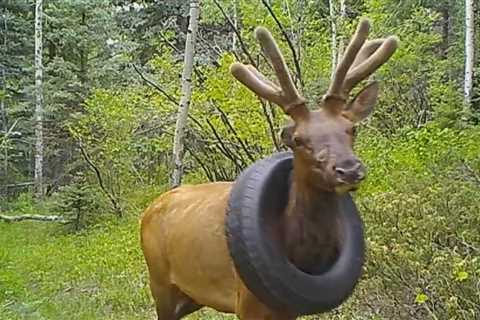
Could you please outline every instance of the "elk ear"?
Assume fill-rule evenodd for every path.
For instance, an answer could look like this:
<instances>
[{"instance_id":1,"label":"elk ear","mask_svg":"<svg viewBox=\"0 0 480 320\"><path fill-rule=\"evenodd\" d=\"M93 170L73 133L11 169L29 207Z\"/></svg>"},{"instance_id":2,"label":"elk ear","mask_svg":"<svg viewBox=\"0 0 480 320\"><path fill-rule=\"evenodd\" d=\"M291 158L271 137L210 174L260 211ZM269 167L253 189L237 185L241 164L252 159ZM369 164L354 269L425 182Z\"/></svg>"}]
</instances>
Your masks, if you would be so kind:
<instances>
[{"instance_id":1,"label":"elk ear","mask_svg":"<svg viewBox=\"0 0 480 320\"><path fill-rule=\"evenodd\" d=\"M370 115L373 110L373 108L376 103L379 91L379 85L376 81L369 84L368 86L361 90L349 105L347 109L343 112L344 116L348 118L353 122L357 122L361 121Z\"/></svg>"},{"instance_id":2,"label":"elk ear","mask_svg":"<svg viewBox=\"0 0 480 320\"><path fill-rule=\"evenodd\" d=\"M280 136L282 143L291 148L293 148L294 147L293 136L295 129L295 124L290 124L281 129Z\"/></svg>"}]
</instances>

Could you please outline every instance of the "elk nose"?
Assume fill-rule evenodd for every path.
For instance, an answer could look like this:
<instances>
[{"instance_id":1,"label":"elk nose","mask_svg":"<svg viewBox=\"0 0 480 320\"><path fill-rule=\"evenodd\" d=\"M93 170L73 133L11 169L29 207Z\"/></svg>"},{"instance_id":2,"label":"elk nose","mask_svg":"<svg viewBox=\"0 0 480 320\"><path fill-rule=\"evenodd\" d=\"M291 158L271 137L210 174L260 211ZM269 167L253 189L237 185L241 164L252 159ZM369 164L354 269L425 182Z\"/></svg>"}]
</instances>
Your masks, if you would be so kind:
<instances>
[{"instance_id":1,"label":"elk nose","mask_svg":"<svg viewBox=\"0 0 480 320\"><path fill-rule=\"evenodd\" d=\"M359 182L365 178L365 169L361 162L357 160L353 161L350 160L336 165L335 171L336 177L338 182L345 183L349 183L351 184Z\"/></svg>"}]
</instances>

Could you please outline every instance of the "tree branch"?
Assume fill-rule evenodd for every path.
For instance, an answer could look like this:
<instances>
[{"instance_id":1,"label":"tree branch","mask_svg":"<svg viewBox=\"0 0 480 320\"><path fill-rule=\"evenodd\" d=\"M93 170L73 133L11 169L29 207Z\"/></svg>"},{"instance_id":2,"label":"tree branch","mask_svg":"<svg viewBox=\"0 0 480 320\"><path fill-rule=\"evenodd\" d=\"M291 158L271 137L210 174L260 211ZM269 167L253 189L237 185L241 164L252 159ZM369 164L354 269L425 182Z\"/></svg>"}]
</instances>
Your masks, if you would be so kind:
<instances>
[{"instance_id":1,"label":"tree branch","mask_svg":"<svg viewBox=\"0 0 480 320\"><path fill-rule=\"evenodd\" d=\"M86 151L83 147L81 140L79 138L78 143L79 141L78 145L83 157L88 164L95 173L100 187L110 201L113 207L115 212L120 216L123 216L122 211L120 206L118 202L110 192L108 192L104 185L102 176L99 169L98 168L92 161Z\"/></svg>"},{"instance_id":2,"label":"tree branch","mask_svg":"<svg viewBox=\"0 0 480 320\"><path fill-rule=\"evenodd\" d=\"M70 222L62 217L57 215L43 216L45 215L33 215L25 214L23 215L12 216L4 215L0 215L0 220L2 220L6 222L15 222L27 220L39 221L48 222L57 222L65 224Z\"/></svg>"},{"instance_id":3,"label":"tree branch","mask_svg":"<svg viewBox=\"0 0 480 320\"><path fill-rule=\"evenodd\" d=\"M280 145L277 138L277 135L275 131L274 125L271 118L269 113L268 113L266 104L263 100L259 100L261 101L262 109L263 112L267 121L271 137L272 140L277 151L280 151L281 149ZM272 103L269 103L270 110L272 111L272 117L274 117L275 107L270 104Z\"/></svg>"},{"instance_id":4,"label":"tree branch","mask_svg":"<svg viewBox=\"0 0 480 320\"><path fill-rule=\"evenodd\" d=\"M213 182L214 180L213 175L212 177L211 173L203 162L196 154L196 153L191 150L187 144L185 144L185 148L189 153L195 160L200 166L206 175L210 182Z\"/></svg>"},{"instance_id":5,"label":"tree branch","mask_svg":"<svg viewBox=\"0 0 480 320\"><path fill-rule=\"evenodd\" d=\"M244 141L242 140L233 126L230 122L227 115L226 114L218 105L211 100L209 101L213 104L217 111L221 112L221 118L224 123L233 134L235 138L238 142L251 162L255 162L255 158L248 149Z\"/></svg>"},{"instance_id":6,"label":"tree branch","mask_svg":"<svg viewBox=\"0 0 480 320\"><path fill-rule=\"evenodd\" d=\"M241 158L240 158L232 153L228 147L224 144L222 139L221 139L212 123L207 118L206 121L215 137L219 143L220 145L221 146L217 146L220 151L235 164L236 167L241 170L243 169L241 165L237 162L239 161L243 162L244 167L246 165Z\"/></svg>"},{"instance_id":7,"label":"tree branch","mask_svg":"<svg viewBox=\"0 0 480 320\"><path fill-rule=\"evenodd\" d=\"M181 50L179 50L166 36L162 33L164 32L160 32L158 33L160 36L168 45L170 47L178 54L182 54Z\"/></svg>"},{"instance_id":8,"label":"tree branch","mask_svg":"<svg viewBox=\"0 0 480 320\"><path fill-rule=\"evenodd\" d=\"M157 90L163 95L170 101L175 104L178 105L178 99L174 97L169 94L162 88L157 84L151 80L146 77L133 62L132 65L134 69L141 78L148 84L153 87Z\"/></svg>"},{"instance_id":9,"label":"tree branch","mask_svg":"<svg viewBox=\"0 0 480 320\"><path fill-rule=\"evenodd\" d=\"M291 49L297 76L299 80L301 88L302 91L304 86L304 85L302 77L300 65L295 48L294 48L293 44L290 39L283 26L276 16L271 7L265 0L262 0L262 2L269 12L275 21L286 40L290 49Z\"/></svg>"},{"instance_id":10,"label":"tree branch","mask_svg":"<svg viewBox=\"0 0 480 320\"><path fill-rule=\"evenodd\" d=\"M242 50L248 58L248 59L252 65L256 67L257 65L251 55L247 49L243 40L240 33L222 7L217 0L213 0L218 9L219 9L226 20L236 35L240 43Z\"/></svg>"}]
</instances>

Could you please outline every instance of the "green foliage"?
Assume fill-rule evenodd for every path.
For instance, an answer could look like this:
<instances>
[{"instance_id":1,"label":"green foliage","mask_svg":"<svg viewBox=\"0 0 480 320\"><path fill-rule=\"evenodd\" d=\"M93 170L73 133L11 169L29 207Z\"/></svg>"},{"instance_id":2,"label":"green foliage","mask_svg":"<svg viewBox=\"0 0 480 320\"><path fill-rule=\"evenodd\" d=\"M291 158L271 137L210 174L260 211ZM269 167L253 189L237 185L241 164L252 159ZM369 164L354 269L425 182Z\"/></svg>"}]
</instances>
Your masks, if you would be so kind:
<instances>
[{"instance_id":1,"label":"green foliage","mask_svg":"<svg viewBox=\"0 0 480 320\"><path fill-rule=\"evenodd\" d=\"M147 286L145 268L139 247L136 217L150 201L168 188L174 128L179 97L188 4L184 1L148 1L70 0L45 2L44 45L46 122L46 163L45 174L55 196L38 203L26 192L13 202L1 202L2 210L12 214L59 213L72 220L79 232L65 235L63 228L31 223L0 225L0 295L0 319L135 319L154 316ZM369 178L356 197L365 222L369 255L363 279L352 298L337 311L320 318L339 319L478 319L478 291L480 239L478 235L480 178L479 84L476 80L471 114L463 114L463 2L429 1L364 0L347 2L347 19L338 23L339 41L346 43L361 16L369 17L373 23L372 36L398 35L402 44L391 60L375 74L383 88L373 117L361 126L356 148L369 169ZM247 165L279 148L276 135L286 118L277 106L265 104L231 77L228 66L235 60L251 63L237 39L233 47L233 32L212 0L203 3L193 82L194 86L186 143L185 183L235 179ZM302 87L293 60L293 54L273 17L261 2L218 0L231 19L235 19L245 46L262 73L275 80L271 66L266 62L252 31L258 24L268 27L276 38L299 87L313 109L330 82L331 37L328 2L311 1L268 1L294 46L302 72ZM6 109L0 131L1 182L5 184L31 180L33 121L32 116L33 12L28 1L7 1L0 15L0 62L6 72L0 83L0 98ZM127 219L115 221L110 218L112 197L127 213ZM207 310L189 318L226 319L223 315ZM15 124L11 135L6 132Z\"/></svg>"},{"instance_id":2,"label":"green foliage","mask_svg":"<svg viewBox=\"0 0 480 320\"><path fill-rule=\"evenodd\" d=\"M16 200L11 202L2 203L2 208L7 211L11 211L20 213L21 214L31 214L35 212L37 210L37 206L35 202L31 193L23 193L18 196Z\"/></svg>"},{"instance_id":3,"label":"green foliage","mask_svg":"<svg viewBox=\"0 0 480 320\"><path fill-rule=\"evenodd\" d=\"M430 125L420 130L405 131L392 138L387 139L367 130L360 133L358 146L361 157L369 166L369 177L356 197L366 228L368 255L364 276L352 297L339 310L314 319L412 319L428 318L447 319L458 318L473 319L479 316L477 280L480 275L480 238L478 231L480 206L476 199L480 191L479 129L457 130ZM138 241L138 223L136 219L111 221L74 235L59 235L56 228L39 226L28 223L15 225L0 224L0 242L7 244L0 249L0 288L0 297L7 307L0 311L0 315L10 319L19 319L23 317L57 319L73 317L77 319L108 319L116 317L132 319L136 316L153 316L153 304L149 297L146 270ZM231 319L207 309L193 315L189 319ZM31 212L31 200L25 196L15 209ZM161 191L152 189L142 206ZM80 194L74 190L71 195Z\"/></svg>"},{"instance_id":4,"label":"green foliage","mask_svg":"<svg viewBox=\"0 0 480 320\"><path fill-rule=\"evenodd\" d=\"M209 171L215 172L216 168L221 167L225 169L224 175L216 178L220 180L233 179L239 174L240 170L246 167L249 163L274 149L272 141L270 128L266 119L267 115L259 104L257 98L243 86L236 82L227 82L223 79L230 77L229 68L234 59L231 55L225 55L219 62L220 68L210 68L204 71L207 79L204 83L205 90L195 92L193 97L192 114L197 120L193 126L194 133L201 135L196 142L193 137L190 147L201 152L197 157ZM274 128L278 128L279 117L271 120ZM248 113L248 120L244 117ZM208 143L210 139L214 143Z\"/></svg>"},{"instance_id":5,"label":"green foliage","mask_svg":"<svg viewBox=\"0 0 480 320\"><path fill-rule=\"evenodd\" d=\"M364 14L373 20L373 26L382 26L379 28L375 27L374 33L389 34L397 34L400 38L400 47L392 58L381 70L379 74L383 88L380 101L372 123L385 133L392 133L403 127L418 127L432 119L442 119L447 125L460 119L458 113L462 106L462 98L455 83L447 80L450 65L447 60L440 59L434 48L440 46L442 40L441 35L434 26L439 20L439 14L425 7L416 6L409 2L410 5L400 7L397 1L387 1L371 0L368 5L369 10ZM394 22L400 17L404 17L401 25Z\"/></svg>"},{"instance_id":6,"label":"green foliage","mask_svg":"<svg viewBox=\"0 0 480 320\"><path fill-rule=\"evenodd\" d=\"M105 216L113 213L109 209L104 195L96 188L88 184L82 175L78 175L69 185L60 187L59 191L52 196L52 200L54 204L53 210L64 217L64 219L69 221L72 228L76 231L105 219Z\"/></svg>"},{"instance_id":7,"label":"green foliage","mask_svg":"<svg viewBox=\"0 0 480 320\"><path fill-rule=\"evenodd\" d=\"M0 224L0 239L4 244L0 250L0 299L0 318L5 319L129 319L148 318L152 313L148 299L148 288L146 282L146 273L138 243L138 225L134 220L129 223L113 223L73 236L54 233L49 226L42 227L31 223L12 225Z\"/></svg>"},{"instance_id":8,"label":"green foliage","mask_svg":"<svg viewBox=\"0 0 480 320\"><path fill-rule=\"evenodd\" d=\"M480 192L479 176L480 168L478 139L480 134L479 130L462 130L444 129L431 125L419 131L408 131L393 141L378 137L372 138L368 132L359 142L360 153L370 168L369 178L358 196L359 206L363 214L367 235L369 254L365 277L351 302L352 306L344 308L349 311L367 310L370 314L384 318L471 318L478 317L478 295L473 278L480 276L480 262L476 257L480 248L480 239L476 227L480 221L478 215L473 213L480 210L475 194Z\"/></svg>"},{"instance_id":9,"label":"green foliage","mask_svg":"<svg viewBox=\"0 0 480 320\"><path fill-rule=\"evenodd\" d=\"M118 199L125 199L136 187L147 188L152 185L162 185L168 181L166 168L163 159L160 155L167 152L171 137L167 128L157 124L165 121L162 117L170 107L164 108L165 101L161 99L152 97L150 92L132 88L122 92L118 91L98 90L85 102L85 112L76 116L69 126L71 133L75 140L80 141L94 164L99 170L106 189ZM92 185L99 179L96 175L90 174L89 180ZM125 205L135 207L135 203L125 203Z\"/></svg>"}]
</instances>

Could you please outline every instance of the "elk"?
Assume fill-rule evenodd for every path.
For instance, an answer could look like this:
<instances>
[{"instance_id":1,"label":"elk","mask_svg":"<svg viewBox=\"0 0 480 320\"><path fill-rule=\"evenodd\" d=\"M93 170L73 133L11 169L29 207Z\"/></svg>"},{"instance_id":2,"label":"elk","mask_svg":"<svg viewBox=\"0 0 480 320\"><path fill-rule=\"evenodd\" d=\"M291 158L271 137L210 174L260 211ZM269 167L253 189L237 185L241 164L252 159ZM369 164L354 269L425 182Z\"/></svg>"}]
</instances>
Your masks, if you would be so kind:
<instances>
[{"instance_id":1,"label":"elk","mask_svg":"<svg viewBox=\"0 0 480 320\"><path fill-rule=\"evenodd\" d=\"M336 217L338 208L334 205L336 196L356 189L366 175L366 169L353 150L355 124L369 116L377 99L379 88L378 82L371 82L349 101L349 95L353 88L371 75L392 56L398 45L398 39L393 36L383 39L367 40L370 24L367 19L362 19L340 62L337 67L328 90L321 100L317 109L311 112L307 107L305 99L298 93L280 50L268 30L262 27L256 28L255 35L273 66L279 85L267 79L252 66L235 63L231 66L231 72L235 78L257 95L281 107L293 122L281 132L282 141L293 151L293 171L288 203L283 214L284 239L288 257L297 267L307 272L319 272L313 268L322 260L327 267L337 256L342 237ZM141 244L149 273L151 292L155 302L158 320L178 319L206 305L221 312L234 313L241 319L295 319L298 315L278 310L273 310L261 303L239 278L228 250L225 237L225 212L233 182L216 182L196 185L184 185L169 191L160 196L145 210L141 220Z\"/></svg>"}]
</instances>

